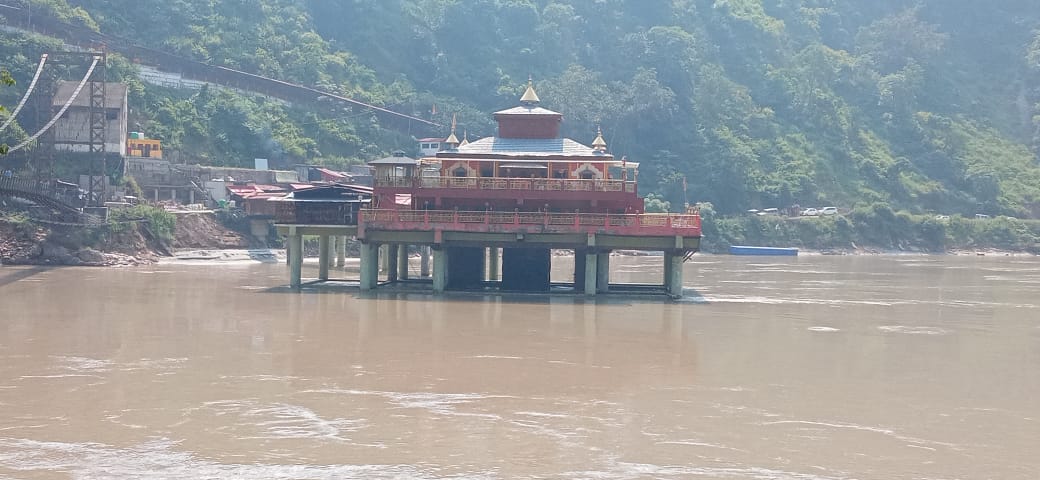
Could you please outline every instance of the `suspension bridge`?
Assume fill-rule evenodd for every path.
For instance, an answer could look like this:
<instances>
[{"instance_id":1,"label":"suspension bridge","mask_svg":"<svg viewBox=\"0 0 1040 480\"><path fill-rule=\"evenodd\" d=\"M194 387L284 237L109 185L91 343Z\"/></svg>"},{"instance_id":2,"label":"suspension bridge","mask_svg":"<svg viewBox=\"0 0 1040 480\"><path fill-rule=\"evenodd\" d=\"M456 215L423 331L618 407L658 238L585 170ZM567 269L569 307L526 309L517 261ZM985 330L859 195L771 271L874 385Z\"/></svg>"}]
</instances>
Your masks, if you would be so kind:
<instances>
[{"instance_id":1,"label":"suspension bridge","mask_svg":"<svg viewBox=\"0 0 1040 480\"><path fill-rule=\"evenodd\" d=\"M36 216L32 219L46 223L69 225L96 226L105 224L105 218L84 212L76 203L83 203L79 197L80 193L77 187L54 181L48 181L1 176L0 181L0 197L9 197L18 198L32 203L45 210L47 218L40 218Z\"/></svg>"},{"instance_id":2,"label":"suspension bridge","mask_svg":"<svg viewBox=\"0 0 1040 480\"><path fill-rule=\"evenodd\" d=\"M11 27L32 31L61 39L68 44L88 49L101 47L108 51L119 53L136 63L151 66L163 71L179 74L189 79L247 91L293 103L308 105L324 110L336 105L342 105L360 111L367 111L376 116L384 127L405 133L420 136L441 125L433 121L410 115L335 93L319 87L300 84L221 66L201 62L160 50L142 46L126 38L94 31L85 27L42 15L34 15L30 26L24 10L18 6L8 6L8 11L0 10L0 15L6 16Z\"/></svg>"}]
</instances>

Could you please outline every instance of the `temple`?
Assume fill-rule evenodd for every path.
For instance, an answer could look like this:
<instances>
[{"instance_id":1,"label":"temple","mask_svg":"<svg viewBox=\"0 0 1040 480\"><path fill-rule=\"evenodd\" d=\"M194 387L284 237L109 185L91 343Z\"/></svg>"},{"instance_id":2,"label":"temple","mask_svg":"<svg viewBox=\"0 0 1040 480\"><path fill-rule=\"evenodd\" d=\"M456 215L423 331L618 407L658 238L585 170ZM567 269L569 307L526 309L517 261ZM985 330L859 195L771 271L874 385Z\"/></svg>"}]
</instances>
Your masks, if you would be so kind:
<instances>
[{"instance_id":1,"label":"temple","mask_svg":"<svg viewBox=\"0 0 1040 480\"><path fill-rule=\"evenodd\" d=\"M660 287L674 297L682 294L682 263L700 247L700 217L693 211L680 214L647 214L638 191L638 164L613 157L600 130L589 146L559 135L564 115L544 108L530 81L518 106L495 113L497 135L470 142L465 134L460 142L454 117L449 135L436 153L415 160L401 154L372 162L374 181L370 205L357 211L355 236L361 243L361 290L372 290L379 285L380 250L394 264L385 277L390 284L406 278L409 249L432 253L432 273L424 262L422 272L431 274L432 291L483 290L542 292L556 291L550 279L551 262L570 257L552 257L551 250L572 250L574 266L573 291L589 295L610 292L609 259L612 250L664 251L664 276ZM279 218L279 229L290 236L290 257L301 234L322 234L322 226L296 223L294 218ZM297 267L291 282L299 286ZM330 254L324 251L319 260L327 262ZM326 239L319 248L332 248Z\"/></svg>"}]
</instances>

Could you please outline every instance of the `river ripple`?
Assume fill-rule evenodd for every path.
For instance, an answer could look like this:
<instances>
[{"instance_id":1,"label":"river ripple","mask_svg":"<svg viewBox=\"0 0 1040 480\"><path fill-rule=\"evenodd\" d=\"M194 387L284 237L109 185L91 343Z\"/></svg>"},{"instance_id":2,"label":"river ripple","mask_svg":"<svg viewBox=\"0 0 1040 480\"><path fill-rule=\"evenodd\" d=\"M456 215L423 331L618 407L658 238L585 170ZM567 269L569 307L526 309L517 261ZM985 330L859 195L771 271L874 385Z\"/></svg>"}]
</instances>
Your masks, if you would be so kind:
<instances>
[{"instance_id":1,"label":"river ripple","mask_svg":"<svg viewBox=\"0 0 1040 480\"><path fill-rule=\"evenodd\" d=\"M288 293L284 264L170 265L116 269L2 267L0 277L0 479L120 479L567 478L930 479L967 478L1040 479L1035 443L1040 433L1040 263L1033 257L815 256L777 259L697 256L686 265L687 298L677 303L655 298L505 297L458 295L440 299L418 294L370 296L335 288ZM660 257L613 257L612 282L660 282ZM557 281L572 275L567 257L556 257L553 275Z\"/></svg>"}]
</instances>

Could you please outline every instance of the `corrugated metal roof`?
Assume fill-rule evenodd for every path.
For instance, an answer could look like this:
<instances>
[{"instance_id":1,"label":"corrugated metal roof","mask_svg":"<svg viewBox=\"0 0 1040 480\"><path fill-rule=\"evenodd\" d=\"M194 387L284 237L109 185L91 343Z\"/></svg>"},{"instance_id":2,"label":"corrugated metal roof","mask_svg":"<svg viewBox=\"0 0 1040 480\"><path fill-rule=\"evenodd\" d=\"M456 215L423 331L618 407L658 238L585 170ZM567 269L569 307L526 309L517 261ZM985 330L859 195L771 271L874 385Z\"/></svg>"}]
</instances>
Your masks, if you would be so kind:
<instances>
[{"instance_id":1,"label":"corrugated metal roof","mask_svg":"<svg viewBox=\"0 0 1040 480\"><path fill-rule=\"evenodd\" d=\"M337 184L337 186L359 193L364 194L372 194L374 190L373 187L357 184Z\"/></svg>"},{"instance_id":2,"label":"corrugated metal roof","mask_svg":"<svg viewBox=\"0 0 1040 480\"><path fill-rule=\"evenodd\" d=\"M267 192L265 193L255 193L244 197L245 199L250 200L268 199L277 198L282 198L288 194L284 192Z\"/></svg>"},{"instance_id":3,"label":"corrugated metal roof","mask_svg":"<svg viewBox=\"0 0 1040 480\"><path fill-rule=\"evenodd\" d=\"M444 156L467 154L501 155L522 157L541 156L560 156L610 158L609 154L600 153L587 146L567 138L545 139L527 139L488 137L470 143L450 152L443 152Z\"/></svg>"},{"instance_id":4,"label":"corrugated metal roof","mask_svg":"<svg viewBox=\"0 0 1040 480\"><path fill-rule=\"evenodd\" d=\"M537 106L528 106L523 105L495 112L495 115L535 115L558 116L562 116L562 114Z\"/></svg>"},{"instance_id":5,"label":"corrugated metal roof","mask_svg":"<svg viewBox=\"0 0 1040 480\"><path fill-rule=\"evenodd\" d=\"M239 195L254 193L260 192L254 185L227 185L227 190L234 194Z\"/></svg>"},{"instance_id":6,"label":"corrugated metal roof","mask_svg":"<svg viewBox=\"0 0 1040 480\"><path fill-rule=\"evenodd\" d=\"M246 185L230 185L226 186L227 190L233 194L245 198L249 198L260 195L269 195L267 194L280 195L284 194L288 191L282 187L271 185L248 184Z\"/></svg>"},{"instance_id":7,"label":"corrugated metal roof","mask_svg":"<svg viewBox=\"0 0 1040 480\"><path fill-rule=\"evenodd\" d=\"M354 185L330 184L332 185L324 185L313 188L301 190L297 190L288 195L286 198L298 200L311 199L309 200L322 199L326 200L333 199L350 199L370 195L373 190L369 187Z\"/></svg>"}]
</instances>

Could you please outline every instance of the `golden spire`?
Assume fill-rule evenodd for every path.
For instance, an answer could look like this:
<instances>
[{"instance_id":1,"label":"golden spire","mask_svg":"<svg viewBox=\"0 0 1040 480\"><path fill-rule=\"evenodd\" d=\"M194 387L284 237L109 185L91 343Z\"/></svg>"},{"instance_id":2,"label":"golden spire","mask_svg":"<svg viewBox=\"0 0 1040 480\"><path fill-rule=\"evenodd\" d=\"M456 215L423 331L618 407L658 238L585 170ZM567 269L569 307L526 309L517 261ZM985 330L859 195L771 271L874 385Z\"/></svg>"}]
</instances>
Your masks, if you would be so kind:
<instances>
[{"instance_id":1,"label":"golden spire","mask_svg":"<svg viewBox=\"0 0 1040 480\"><path fill-rule=\"evenodd\" d=\"M466 130L464 130L464 137L462 141L459 145L460 146L464 146L469 144L468 137L468 131Z\"/></svg>"},{"instance_id":2,"label":"golden spire","mask_svg":"<svg viewBox=\"0 0 1040 480\"><path fill-rule=\"evenodd\" d=\"M601 127L597 126L597 136L593 142L592 147L598 152L606 152L607 148L607 144L602 135Z\"/></svg>"},{"instance_id":3,"label":"golden spire","mask_svg":"<svg viewBox=\"0 0 1040 480\"><path fill-rule=\"evenodd\" d=\"M529 76L529 80L527 88L520 100L521 104L528 105L534 105L540 103L540 100L534 89L533 83L533 79Z\"/></svg>"},{"instance_id":4,"label":"golden spire","mask_svg":"<svg viewBox=\"0 0 1040 480\"><path fill-rule=\"evenodd\" d=\"M460 143L456 136L456 114L453 114L451 128L451 132L449 136L445 141L445 142L453 147L457 147Z\"/></svg>"}]
</instances>

